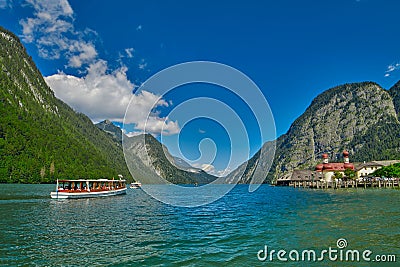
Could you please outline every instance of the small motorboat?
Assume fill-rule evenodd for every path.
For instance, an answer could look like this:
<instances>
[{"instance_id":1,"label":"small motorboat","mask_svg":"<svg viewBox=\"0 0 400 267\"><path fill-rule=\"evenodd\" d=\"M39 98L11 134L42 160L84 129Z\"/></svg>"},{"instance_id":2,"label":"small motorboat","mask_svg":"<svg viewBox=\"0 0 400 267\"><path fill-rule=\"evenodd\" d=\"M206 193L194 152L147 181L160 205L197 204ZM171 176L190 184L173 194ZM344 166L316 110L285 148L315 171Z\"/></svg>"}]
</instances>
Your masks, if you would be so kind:
<instances>
[{"instance_id":1,"label":"small motorboat","mask_svg":"<svg viewBox=\"0 0 400 267\"><path fill-rule=\"evenodd\" d=\"M137 181L138 182L133 182L130 184L130 188L136 189L141 188L142 185L141 182Z\"/></svg>"}]
</instances>

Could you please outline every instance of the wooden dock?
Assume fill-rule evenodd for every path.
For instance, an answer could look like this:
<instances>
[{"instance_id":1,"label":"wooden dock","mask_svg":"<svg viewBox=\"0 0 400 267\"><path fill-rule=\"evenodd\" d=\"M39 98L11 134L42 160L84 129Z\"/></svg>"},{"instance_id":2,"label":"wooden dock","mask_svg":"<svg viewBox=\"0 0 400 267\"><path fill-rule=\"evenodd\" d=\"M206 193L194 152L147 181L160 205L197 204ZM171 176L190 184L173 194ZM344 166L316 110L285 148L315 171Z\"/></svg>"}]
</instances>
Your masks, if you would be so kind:
<instances>
[{"instance_id":1,"label":"wooden dock","mask_svg":"<svg viewBox=\"0 0 400 267\"><path fill-rule=\"evenodd\" d=\"M334 188L332 189L347 188L400 188L400 178L395 178L391 180L382 180L358 181L354 180L344 181L334 181L330 182L320 181L294 181L289 184L289 186L296 187L308 188L323 189Z\"/></svg>"}]
</instances>

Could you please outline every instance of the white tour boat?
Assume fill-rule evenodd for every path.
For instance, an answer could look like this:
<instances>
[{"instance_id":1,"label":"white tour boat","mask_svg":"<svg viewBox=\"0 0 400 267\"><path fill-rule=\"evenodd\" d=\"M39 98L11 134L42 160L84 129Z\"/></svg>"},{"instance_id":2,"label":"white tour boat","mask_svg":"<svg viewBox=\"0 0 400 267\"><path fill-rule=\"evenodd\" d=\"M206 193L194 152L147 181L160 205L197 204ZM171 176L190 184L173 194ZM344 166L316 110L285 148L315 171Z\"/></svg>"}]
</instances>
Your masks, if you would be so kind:
<instances>
[{"instance_id":1,"label":"white tour boat","mask_svg":"<svg viewBox=\"0 0 400 267\"><path fill-rule=\"evenodd\" d=\"M51 198L59 199L80 198L100 197L111 196L126 194L127 187L126 186L126 180L118 179L120 180L99 179L95 180L85 179L80 179L76 180L57 180L56 192L51 192Z\"/></svg>"}]
</instances>

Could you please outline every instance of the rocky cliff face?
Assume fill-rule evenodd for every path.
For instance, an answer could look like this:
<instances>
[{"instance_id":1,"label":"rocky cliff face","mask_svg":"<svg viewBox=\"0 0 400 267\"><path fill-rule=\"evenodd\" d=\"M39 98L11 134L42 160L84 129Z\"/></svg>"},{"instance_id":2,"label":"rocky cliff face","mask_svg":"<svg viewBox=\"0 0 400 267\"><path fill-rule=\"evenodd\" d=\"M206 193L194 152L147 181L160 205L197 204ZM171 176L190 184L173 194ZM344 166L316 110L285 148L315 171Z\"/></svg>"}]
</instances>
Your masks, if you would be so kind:
<instances>
[{"instance_id":1,"label":"rocky cliff face","mask_svg":"<svg viewBox=\"0 0 400 267\"><path fill-rule=\"evenodd\" d=\"M339 160L342 151L346 149L350 152L351 160L387 159L400 156L397 145L399 141L399 122L397 118L396 103L400 103L393 98L400 90L399 83L389 91L372 82L365 82L341 85L328 90L316 97L307 109L291 126L287 133L279 137L276 141L277 146L274 160L267 180L271 181L279 177L289 176L294 169L313 168L319 162L323 153L328 153L332 161ZM249 161L248 169L252 168L262 150ZM252 177L251 172L245 175L241 180L247 183Z\"/></svg>"},{"instance_id":2,"label":"rocky cliff face","mask_svg":"<svg viewBox=\"0 0 400 267\"><path fill-rule=\"evenodd\" d=\"M174 184L207 184L217 179L217 177L211 175L199 169L191 168L194 171L187 171L177 167L176 160L168 151L168 149L156 140L153 136L147 134L130 137L124 137L124 150L126 159L128 166L133 173L135 179L147 184L150 183L165 183L158 177L161 177Z\"/></svg>"},{"instance_id":3,"label":"rocky cliff face","mask_svg":"<svg viewBox=\"0 0 400 267\"><path fill-rule=\"evenodd\" d=\"M155 180L162 184L164 182L155 176L160 176L172 183L179 184L205 184L213 181L217 178L208 174L202 170L191 166L183 160L177 157L173 157L169 152L167 148L150 135L141 135L130 137L126 136L119 127L115 126L110 120L105 120L95 125L100 129L109 134L115 141L124 146L125 155L128 159L128 164L134 174L134 179L139 180L144 183L154 183ZM124 138L124 144L122 143Z\"/></svg>"},{"instance_id":4,"label":"rocky cliff face","mask_svg":"<svg viewBox=\"0 0 400 267\"><path fill-rule=\"evenodd\" d=\"M391 96L392 97L396 112L398 117L400 116L400 81L398 81L391 89L390 87L389 93Z\"/></svg>"},{"instance_id":5,"label":"rocky cliff face","mask_svg":"<svg viewBox=\"0 0 400 267\"><path fill-rule=\"evenodd\" d=\"M95 124L99 129L100 129L109 134L113 139L119 143L122 143L122 140L123 134L121 129L113 124L110 120L105 120Z\"/></svg>"}]
</instances>

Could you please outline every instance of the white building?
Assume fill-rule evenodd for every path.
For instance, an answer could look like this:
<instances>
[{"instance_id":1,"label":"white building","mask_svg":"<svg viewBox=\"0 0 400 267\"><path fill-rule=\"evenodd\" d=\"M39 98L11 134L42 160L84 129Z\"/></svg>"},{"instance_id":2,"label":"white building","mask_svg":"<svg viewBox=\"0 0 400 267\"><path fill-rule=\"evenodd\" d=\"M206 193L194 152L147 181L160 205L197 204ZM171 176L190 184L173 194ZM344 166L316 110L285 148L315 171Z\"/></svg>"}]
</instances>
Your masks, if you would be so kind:
<instances>
[{"instance_id":1,"label":"white building","mask_svg":"<svg viewBox=\"0 0 400 267\"><path fill-rule=\"evenodd\" d=\"M355 170L356 170L356 174L357 178L369 176L374 172L379 169L385 166L388 166L400 162L400 160L387 160L385 161L377 161L365 162L357 166Z\"/></svg>"}]
</instances>

